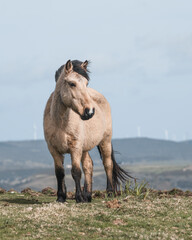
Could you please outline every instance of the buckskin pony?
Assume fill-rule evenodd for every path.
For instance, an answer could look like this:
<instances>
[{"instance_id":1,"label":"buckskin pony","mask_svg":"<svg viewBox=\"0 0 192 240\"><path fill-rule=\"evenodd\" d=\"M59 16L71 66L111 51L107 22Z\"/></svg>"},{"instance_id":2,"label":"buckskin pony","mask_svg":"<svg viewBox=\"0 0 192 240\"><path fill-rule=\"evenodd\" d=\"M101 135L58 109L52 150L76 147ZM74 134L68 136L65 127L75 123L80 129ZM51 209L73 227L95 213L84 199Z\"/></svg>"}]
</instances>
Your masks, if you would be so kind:
<instances>
[{"instance_id":1,"label":"buckskin pony","mask_svg":"<svg viewBox=\"0 0 192 240\"><path fill-rule=\"evenodd\" d=\"M65 65L61 66L56 72L55 76L56 84L55 90L48 99L44 113L44 133L48 148L54 160L56 178L58 187L57 196L57 202L64 202L66 199L66 187L64 179L64 154L69 153L71 156L72 167L71 172L73 178L75 182L76 189L75 196L76 202L91 202L92 188L93 163L89 153L91 149L97 146L102 159L107 178L107 186L106 191L110 194L116 191L120 181L125 182L130 176L127 172L120 167L115 160L113 149L111 141L112 137L112 123L110 105L104 96L92 88L88 87L89 80L88 61L83 62L76 60L72 61L68 60ZM81 188L80 182L81 178L81 163L85 178L83 191Z\"/></svg>"}]
</instances>

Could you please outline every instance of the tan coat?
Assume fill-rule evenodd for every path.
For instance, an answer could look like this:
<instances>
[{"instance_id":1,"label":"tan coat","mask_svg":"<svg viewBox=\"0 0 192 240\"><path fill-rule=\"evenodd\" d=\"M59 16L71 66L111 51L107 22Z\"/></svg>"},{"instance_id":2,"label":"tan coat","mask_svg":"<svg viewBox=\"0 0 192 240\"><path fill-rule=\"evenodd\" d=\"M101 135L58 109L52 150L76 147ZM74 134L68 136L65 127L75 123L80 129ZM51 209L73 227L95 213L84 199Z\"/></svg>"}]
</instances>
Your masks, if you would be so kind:
<instances>
[{"instance_id":1,"label":"tan coat","mask_svg":"<svg viewBox=\"0 0 192 240\"><path fill-rule=\"evenodd\" d=\"M114 156L111 142L112 134L112 124L110 107L105 97L93 89L87 86L89 78L87 69L88 61L82 62L76 60L71 62L70 60L56 72L56 85L55 90L51 95L47 103L44 114L44 135L50 152L54 159L56 176L58 185L57 200L61 202L65 201L66 197L66 188L64 180L63 155L66 153L70 153L72 162L72 175L76 185L76 202L91 201L93 163L88 151L97 146L102 158L107 177L107 192L114 192L119 181L120 180L125 181L129 175L116 163ZM81 170L80 166L81 162L85 176L84 189L82 193L80 184L81 174Z\"/></svg>"}]
</instances>

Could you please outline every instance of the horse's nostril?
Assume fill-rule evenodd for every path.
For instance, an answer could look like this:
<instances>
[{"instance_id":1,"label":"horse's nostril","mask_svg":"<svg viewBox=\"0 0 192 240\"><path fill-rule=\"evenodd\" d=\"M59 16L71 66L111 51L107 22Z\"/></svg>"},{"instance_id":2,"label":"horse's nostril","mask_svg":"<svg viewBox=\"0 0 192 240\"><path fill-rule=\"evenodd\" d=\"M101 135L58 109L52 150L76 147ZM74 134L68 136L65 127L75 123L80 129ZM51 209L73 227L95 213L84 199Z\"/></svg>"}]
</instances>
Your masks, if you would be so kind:
<instances>
[{"instance_id":1,"label":"horse's nostril","mask_svg":"<svg viewBox=\"0 0 192 240\"><path fill-rule=\"evenodd\" d=\"M92 108L88 109L90 108L85 108L83 116L81 116L82 121L83 120L87 120L93 117L93 116L95 112L95 108Z\"/></svg>"},{"instance_id":2,"label":"horse's nostril","mask_svg":"<svg viewBox=\"0 0 192 240\"><path fill-rule=\"evenodd\" d=\"M95 108L92 108L88 109L90 108L85 108L84 114L88 116L93 116L95 112Z\"/></svg>"},{"instance_id":3,"label":"horse's nostril","mask_svg":"<svg viewBox=\"0 0 192 240\"><path fill-rule=\"evenodd\" d=\"M85 112L84 113L85 115L89 115L89 111L91 111L87 108L85 108Z\"/></svg>"}]
</instances>

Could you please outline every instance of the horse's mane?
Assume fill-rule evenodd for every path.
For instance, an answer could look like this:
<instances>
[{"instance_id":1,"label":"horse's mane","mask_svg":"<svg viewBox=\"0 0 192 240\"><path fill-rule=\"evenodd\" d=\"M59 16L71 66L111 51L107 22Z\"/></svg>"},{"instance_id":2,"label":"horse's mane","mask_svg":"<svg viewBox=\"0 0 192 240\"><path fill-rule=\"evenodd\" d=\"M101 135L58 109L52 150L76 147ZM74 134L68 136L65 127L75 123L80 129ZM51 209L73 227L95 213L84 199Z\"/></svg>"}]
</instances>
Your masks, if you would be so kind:
<instances>
[{"instance_id":1,"label":"horse's mane","mask_svg":"<svg viewBox=\"0 0 192 240\"><path fill-rule=\"evenodd\" d=\"M73 67L73 71L74 71L81 75L87 79L89 82L90 77L89 79L89 70L86 70L81 67L81 64L84 63L78 60L74 60L72 61ZM62 65L55 73L55 80L57 83L57 81L60 76L65 65Z\"/></svg>"}]
</instances>

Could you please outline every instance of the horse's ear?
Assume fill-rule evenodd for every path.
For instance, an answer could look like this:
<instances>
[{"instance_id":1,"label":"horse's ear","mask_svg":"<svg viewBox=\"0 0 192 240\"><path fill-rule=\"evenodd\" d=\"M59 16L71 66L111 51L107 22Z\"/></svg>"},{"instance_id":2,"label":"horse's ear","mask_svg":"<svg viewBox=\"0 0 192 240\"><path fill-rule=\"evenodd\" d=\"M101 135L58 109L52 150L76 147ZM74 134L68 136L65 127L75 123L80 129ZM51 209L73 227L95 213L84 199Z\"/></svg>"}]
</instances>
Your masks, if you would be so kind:
<instances>
[{"instance_id":1,"label":"horse's ear","mask_svg":"<svg viewBox=\"0 0 192 240\"><path fill-rule=\"evenodd\" d=\"M64 71L66 72L64 73L68 73L72 71L73 70L73 66L71 60L68 60L65 65Z\"/></svg>"},{"instance_id":2,"label":"horse's ear","mask_svg":"<svg viewBox=\"0 0 192 240\"><path fill-rule=\"evenodd\" d=\"M90 62L86 60L86 61L81 64L81 67L86 71L87 71L87 67L89 63Z\"/></svg>"}]
</instances>

